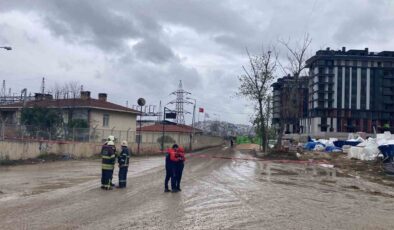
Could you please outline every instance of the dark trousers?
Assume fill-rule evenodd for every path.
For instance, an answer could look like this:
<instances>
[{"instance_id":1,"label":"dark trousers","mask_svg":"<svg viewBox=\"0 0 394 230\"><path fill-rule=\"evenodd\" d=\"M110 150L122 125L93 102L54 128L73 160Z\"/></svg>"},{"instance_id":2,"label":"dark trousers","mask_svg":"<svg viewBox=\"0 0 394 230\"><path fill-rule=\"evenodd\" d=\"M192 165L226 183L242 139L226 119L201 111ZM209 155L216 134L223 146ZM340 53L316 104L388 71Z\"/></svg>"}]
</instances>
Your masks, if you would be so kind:
<instances>
[{"instance_id":1,"label":"dark trousers","mask_svg":"<svg viewBox=\"0 0 394 230\"><path fill-rule=\"evenodd\" d=\"M102 175L101 182L102 186L106 188L110 188L111 187L113 172L113 170L106 170L102 169Z\"/></svg>"},{"instance_id":2,"label":"dark trousers","mask_svg":"<svg viewBox=\"0 0 394 230\"><path fill-rule=\"evenodd\" d=\"M184 163L177 163L175 175L176 175L176 181L175 185L177 189L180 189L180 185L182 177L182 175L184 167Z\"/></svg>"},{"instance_id":3,"label":"dark trousers","mask_svg":"<svg viewBox=\"0 0 394 230\"><path fill-rule=\"evenodd\" d=\"M171 175L171 188L172 190L176 190L177 188L177 182L178 178L177 171L177 164L175 164L172 166Z\"/></svg>"},{"instance_id":4,"label":"dark trousers","mask_svg":"<svg viewBox=\"0 0 394 230\"><path fill-rule=\"evenodd\" d=\"M166 165L166 173L164 185L165 185L165 189L168 189L168 183L170 179L171 177L172 179L173 170L172 172L172 167L168 165Z\"/></svg>"},{"instance_id":5,"label":"dark trousers","mask_svg":"<svg viewBox=\"0 0 394 230\"><path fill-rule=\"evenodd\" d=\"M119 187L121 188L126 187L127 178L128 166L121 166L119 169L119 175L118 173L119 183Z\"/></svg>"}]
</instances>

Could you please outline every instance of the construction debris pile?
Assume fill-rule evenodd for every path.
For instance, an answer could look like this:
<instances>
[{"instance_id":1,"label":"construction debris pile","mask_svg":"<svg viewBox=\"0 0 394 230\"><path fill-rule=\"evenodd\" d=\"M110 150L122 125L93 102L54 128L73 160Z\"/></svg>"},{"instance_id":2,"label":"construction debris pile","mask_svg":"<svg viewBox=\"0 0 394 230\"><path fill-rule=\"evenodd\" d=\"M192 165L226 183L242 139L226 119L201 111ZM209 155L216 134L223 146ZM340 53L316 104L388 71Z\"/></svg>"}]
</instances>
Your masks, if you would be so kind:
<instances>
[{"instance_id":1,"label":"construction debris pile","mask_svg":"<svg viewBox=\"0 0 394 230\"><path fill-rule=\"evenodd\" d=\"M380 160L386 173L390 174L394 174L394 136L389 132L385 132L382 134L377 134L375 138L369 137L364 139L363 137L359 136L355 137L354 134L349 134L348 140L339 140L335 138L324 139L320 139L316 140L308 137L308 142L303 145L304 149L309 151L332 152L341 152L346 153L349 159L358 159L364 161Z\"/></svg>"}]
</instances>

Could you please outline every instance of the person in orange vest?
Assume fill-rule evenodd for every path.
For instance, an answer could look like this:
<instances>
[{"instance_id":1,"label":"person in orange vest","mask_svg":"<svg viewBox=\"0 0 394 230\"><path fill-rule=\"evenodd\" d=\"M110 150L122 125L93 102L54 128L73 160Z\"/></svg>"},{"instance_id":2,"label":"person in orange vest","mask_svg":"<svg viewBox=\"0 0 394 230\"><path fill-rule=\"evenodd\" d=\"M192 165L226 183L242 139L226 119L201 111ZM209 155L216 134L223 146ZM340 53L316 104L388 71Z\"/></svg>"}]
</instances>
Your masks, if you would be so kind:
<instances>
[{"instance_id":1,"label":"person in orange vest","mask_svg":"<svg viewBox=\"0 0 394 230\"><path fill-rule=\"evenodd\" d=\"M178 148L178 145L176 144L175 143L172 147L167 149L166 154L165 163L166 175L164 185L165 183L165 188L164 192L173 192L177 192L176 186L175 181L176 183L175 165L178 160L176 157L176 152ZM168 189L168 183L171 178L171 187L172 191Z\"/></svg>"},{"instance_id":2,"label":"person in orange vest","mask_svg":"<svg viewBox=\"0 0 394 230\"><path fill-rule=\"evenodd\" d=\"M176 162L175 170L176 180L176 188L178 191L182 191L180 187L181 179L182 179L182 175L184 167L184 163L186 159L185 156L185 152L183 147L179 147L177 150L176 156L178 160L178 162Z\"/></svg>"}]
</instances>

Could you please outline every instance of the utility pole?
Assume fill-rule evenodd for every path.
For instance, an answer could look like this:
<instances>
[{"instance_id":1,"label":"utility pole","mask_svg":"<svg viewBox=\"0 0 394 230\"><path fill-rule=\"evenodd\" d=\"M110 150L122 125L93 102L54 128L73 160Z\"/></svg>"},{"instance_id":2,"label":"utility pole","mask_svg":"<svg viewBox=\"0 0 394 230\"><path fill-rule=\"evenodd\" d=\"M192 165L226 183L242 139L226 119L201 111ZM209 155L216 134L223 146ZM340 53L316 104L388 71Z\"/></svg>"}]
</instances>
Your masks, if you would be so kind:
<instances>
[{"instance_id":1,"label":"utility pole","mask_svg":"<svg viewBox=\"0 0 394 230\"><path fill-rule=\"evenodd\" d=\"M190 139L190 151L192 151L192 144L194 139L195 131L195 117L196 103L196 99L188 97L186 97L186 99L193 100L194 100L193 112L192 123L192 130L193 128L192 133Z\"/></svg>"},{"instance_id":2,"label":"utility pole","mask_svg":"<svg viewBox=\"0 0 394 230\"><path fill-rule=\"evenodd\" d=\"M142 108L145 104L146 103L144 98L139 98L137 102L140 107L140 115L139 132L139 136L138 141L137 154L141 153L140 152L140 144L142 140L142 134L141 136L142 130L141 131L142 125Z\"/></svg>"}]
</instances>

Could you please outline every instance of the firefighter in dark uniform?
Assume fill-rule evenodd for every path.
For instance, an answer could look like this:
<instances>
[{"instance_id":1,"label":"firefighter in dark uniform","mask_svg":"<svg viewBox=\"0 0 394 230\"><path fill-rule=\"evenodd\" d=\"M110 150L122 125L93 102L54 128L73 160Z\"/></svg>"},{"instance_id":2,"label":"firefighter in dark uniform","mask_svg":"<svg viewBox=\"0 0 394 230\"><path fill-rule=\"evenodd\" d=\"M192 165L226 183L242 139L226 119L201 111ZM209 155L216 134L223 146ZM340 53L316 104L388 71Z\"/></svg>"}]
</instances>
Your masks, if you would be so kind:
<instances>
[{"instance_id":1,"label":"firefighter in dark uniform","mask_svg":"<svg viewBox=\"0 0 394 230\"><path fill-rule=\"evenodd\" d=\"M184 163L186 159L185 156L184 148L183 147L179 147L177 150L176 155L178 162L174 163L176 164L175 168L176 182L176 189L179 191L181 191L180 185L182 177L182 175L184 167Z\"/></svg>"},{"instance_id":2,"label":"firefighter in dark uniform","mask_svg":"<svg viewBox=\"0 0 394 230\"><path fill-rule=\"evenodd\" d=\"M108 140L102 147L101 153L102 159L102 169L101 188L107 190L111 190L114 185L112 182L113 173L114 169L116 153L116 149L112 138L108 138Z\"/></svg>"},{"instance_id":3,"label":"firefighter in dark uniform","mask_svg":"<svg viewBox=\"0 0 394 230\"><path fill-rule=\"evenodd\" d=\"M122 141L121 146L121 152L120 152L118 157L119 171L119 188L124 188L126 187L127 177L128 167L129 163L129 159L130 155L129 150L127 146L127 142L126 141Z\"/></svg>"},{"instance_id":4,"label":"firefighter in dark uniform","mask_svg":"<svg viewBox=\"0 0 394 230\"><path fill-rule=\"evenodd\" d=\"M177 150L178 146L177 144L174 144L172 148L167 149L166 153L165 164L166 173L165 180L164 185L165 183L165 188L164 192L171 192L171 190L169 190L168 185L169 180L171 179L171 183L173 192L175 192L175 179L175 160L177 160L175 155Z\"/></svg>"}]
</instances>

